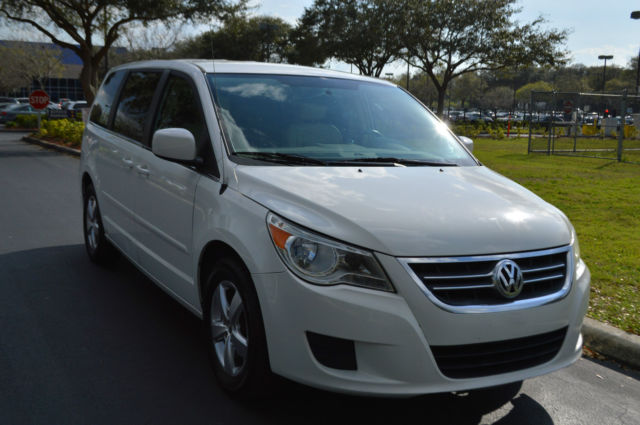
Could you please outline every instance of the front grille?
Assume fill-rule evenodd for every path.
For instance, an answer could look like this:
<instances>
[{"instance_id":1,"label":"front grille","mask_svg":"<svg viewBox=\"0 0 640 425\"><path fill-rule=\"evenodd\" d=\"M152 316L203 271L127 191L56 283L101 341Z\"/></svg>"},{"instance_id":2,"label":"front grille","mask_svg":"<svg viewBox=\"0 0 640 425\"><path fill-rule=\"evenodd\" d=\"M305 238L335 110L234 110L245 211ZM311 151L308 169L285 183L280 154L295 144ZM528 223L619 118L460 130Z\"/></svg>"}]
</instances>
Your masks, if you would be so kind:
<instances>
[{"instance_id":1,"label":"front grille","mask_svg":"<svg viewBox=\"0 0 640 425\"><path fill-rule=\"evenodd\" d=\"M543 334L522 338L485 343L449 346L430 346L431 350L442 374L450 378L460 379L487 376L516 371L536 366L551 360L556 356L562 345L567 331L566 327L559 330Z\"/></svg>"},{"instance_id":2,"label":"front grille","mask_svg":"<svg viewBox=\"0 0 640 425\"><path fill-rule=\"evenodd\" d=\"M556 249L526 253L519 253L508 255L442 258L410 259L406 263L424 288L428 291L428 295L443 304L451 306L498 306L512 303L516 301L533 299L552 295L566 289L570 260L570 246ZM494 286L492 278L494 267L501 259L510 259L517 263L523 274L523 290L516 298L510 299L501 295Z\"/></svg>"}]
</instances>

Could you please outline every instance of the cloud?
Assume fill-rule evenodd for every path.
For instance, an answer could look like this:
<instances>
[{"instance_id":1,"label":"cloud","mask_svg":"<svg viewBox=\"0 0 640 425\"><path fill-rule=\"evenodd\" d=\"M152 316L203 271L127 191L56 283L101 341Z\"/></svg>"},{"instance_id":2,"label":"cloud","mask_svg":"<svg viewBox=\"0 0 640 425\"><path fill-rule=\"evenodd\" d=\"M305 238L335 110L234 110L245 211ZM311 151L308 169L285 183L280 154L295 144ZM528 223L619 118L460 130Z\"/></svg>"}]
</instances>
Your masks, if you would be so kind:
<instances>
[{"instance_id":1,"label":"cloud","mask_svg":"<svg viewBox=\"0 0 640 425\"><path fill-rule=\"evenodd\" d=\"M578 49L571 52L570 55L573 63L581 63L587 65L595 65L602 64L603 60L598 60L598 56L605 54L614 56L613 60L607 61L607 64L611 64L619 66L626 66L631 58L638 55L638 44L628 43L625 45L613 45L609 44L595 47L590 47Z\"/></svg>"}]
</instances>

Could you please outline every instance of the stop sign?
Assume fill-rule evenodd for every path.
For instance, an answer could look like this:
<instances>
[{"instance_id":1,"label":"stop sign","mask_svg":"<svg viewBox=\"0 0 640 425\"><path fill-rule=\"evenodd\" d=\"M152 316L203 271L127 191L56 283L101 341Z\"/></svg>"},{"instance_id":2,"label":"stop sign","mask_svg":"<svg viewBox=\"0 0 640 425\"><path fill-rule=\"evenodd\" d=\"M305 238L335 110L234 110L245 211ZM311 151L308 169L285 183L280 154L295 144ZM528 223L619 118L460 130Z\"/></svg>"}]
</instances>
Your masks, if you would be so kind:
<instances>
[{"instance_id":1,"label":"stop sign","mask_svg":"<svg viewBox=\"0 0 640 425\"><path fill-rule=\"evenodd\" d=\"M50 98L46 92L42 90L34 90L29 97L29 102L32 107L39 110L46 108L49 103Z\"/></svg>"},{"instance_id":2,"label":"stop sign","mask_svg":"<svg viewBox=\"0 0 640 425\"><path fill-rule=\"evenodd\" d=\"M568 101L565 101L563 105L565 114L571 114L571 113L573 110L573 105L571 101L567 100Z\"/></svg>"}]
</instances>

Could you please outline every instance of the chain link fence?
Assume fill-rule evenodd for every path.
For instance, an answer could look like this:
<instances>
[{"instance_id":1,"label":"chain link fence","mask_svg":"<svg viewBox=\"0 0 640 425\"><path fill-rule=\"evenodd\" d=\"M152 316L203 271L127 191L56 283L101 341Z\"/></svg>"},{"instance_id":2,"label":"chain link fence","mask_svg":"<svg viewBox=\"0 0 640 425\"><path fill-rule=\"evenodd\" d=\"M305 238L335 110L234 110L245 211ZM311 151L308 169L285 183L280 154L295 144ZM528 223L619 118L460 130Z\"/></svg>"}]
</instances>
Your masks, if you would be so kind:
<instances>
[{"instance_id":1,"label":"chain link fence","mask_svg":"<svg viewBox=\"0 0 640 425\"><path fill-rule=\"evenodd\" d=\"M536 153L590 157L621 161L640 164L640 96L624 93L613 94L567 92L540 92L532 91L527 113L529 125L528 153Z\"/></svg>"}]
</instances>

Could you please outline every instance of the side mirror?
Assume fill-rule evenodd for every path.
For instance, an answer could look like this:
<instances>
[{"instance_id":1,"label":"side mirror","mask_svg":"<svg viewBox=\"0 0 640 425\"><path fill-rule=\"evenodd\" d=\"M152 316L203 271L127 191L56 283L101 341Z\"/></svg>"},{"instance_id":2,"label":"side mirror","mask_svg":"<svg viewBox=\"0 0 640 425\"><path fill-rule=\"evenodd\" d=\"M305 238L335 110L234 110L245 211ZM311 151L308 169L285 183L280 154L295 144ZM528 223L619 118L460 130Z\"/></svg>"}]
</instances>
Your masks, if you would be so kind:
<instances>
[{"instance_id":1,"label":"side mirror","mask_svg":"<svg viewBox=\"0 0 640 425\"><path fill-rule=\"evenodd\" d=\"M474 143L473 140L465 136L458 136L459 139L470 152L473 152L473 147Z\"/></svg>"},{"instance_id":2,"label":"side mirror","mask_svg":"<svg viewBox=\"0 0 640 425\"><path fill-rule=\"evenodd\" d=\"M152 152L157 156L171 160L186 161L194 161L196 158L196 145L194 135L189 131L182 128L166 128L158 130L153 134L152 143Z\"/></svg>"}]
</instances>

